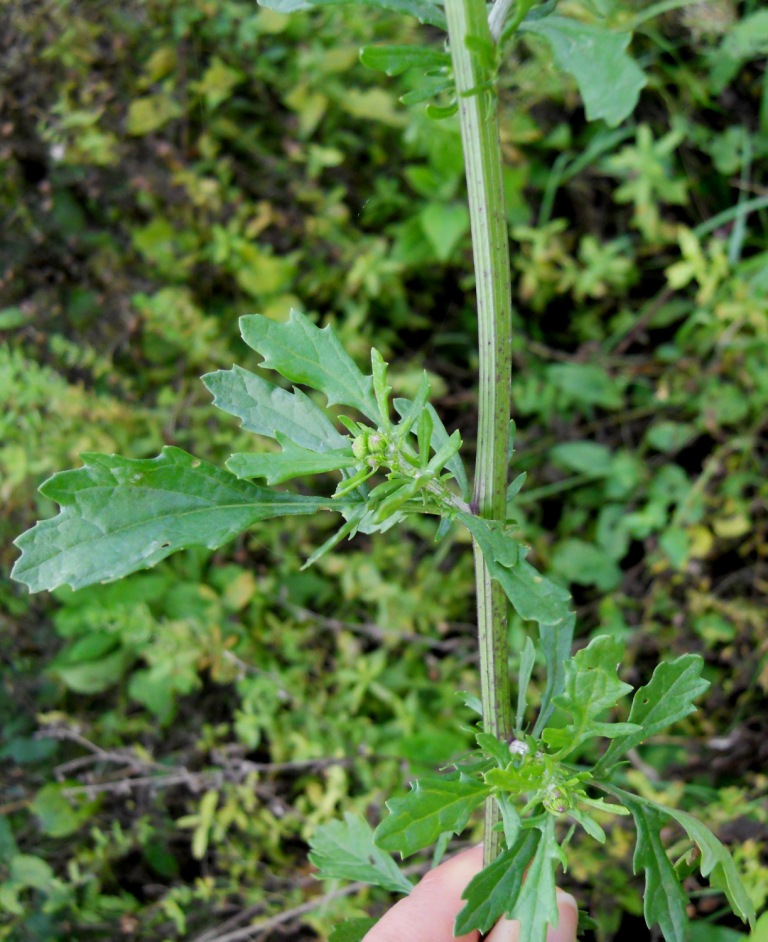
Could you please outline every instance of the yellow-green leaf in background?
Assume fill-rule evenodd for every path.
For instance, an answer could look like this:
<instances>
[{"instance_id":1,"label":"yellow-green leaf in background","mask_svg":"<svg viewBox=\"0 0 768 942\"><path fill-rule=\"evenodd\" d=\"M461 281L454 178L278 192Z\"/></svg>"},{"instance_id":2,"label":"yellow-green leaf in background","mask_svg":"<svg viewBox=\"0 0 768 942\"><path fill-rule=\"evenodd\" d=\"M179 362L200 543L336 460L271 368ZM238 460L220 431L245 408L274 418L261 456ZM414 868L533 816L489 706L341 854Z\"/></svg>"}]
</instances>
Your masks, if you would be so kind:
<instances>
[{"instance_id":1,"label":"yellow-green leaf in background","mask_svg":"<svg viewBox=\"0 0 768 942\"><path fill-rule=\"evenodd\" d=\"M169 94L159 93L142 97L131 102L128 113L126 125L126 133L133 136L144 136L160 129L182 113L181 107Z\"/></svg>"}]
</instances>

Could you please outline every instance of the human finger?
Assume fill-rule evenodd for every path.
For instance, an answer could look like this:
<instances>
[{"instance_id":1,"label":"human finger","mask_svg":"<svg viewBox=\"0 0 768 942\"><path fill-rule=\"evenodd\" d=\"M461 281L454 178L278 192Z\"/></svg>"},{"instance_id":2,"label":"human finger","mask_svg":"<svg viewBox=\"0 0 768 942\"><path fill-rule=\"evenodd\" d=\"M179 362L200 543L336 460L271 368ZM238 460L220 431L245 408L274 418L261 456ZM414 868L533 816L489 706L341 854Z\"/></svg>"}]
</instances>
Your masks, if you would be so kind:
<instances>
[{"instance_id":1,"label":"human finger","mask_svg":"<svg viewBox=\"0 0 768 942\"><path fill-rule=\"evenodd\" d=\"M479 846L462 852L446 861L426 874L408 896L396 903L366 935L362 942L454 942L453 927L456 917L465 904L462 894L470 880L483 868L483 848ZM479 937L476 931L459 937L458 942L477 942Z\"/></svg>"}]
</instances>

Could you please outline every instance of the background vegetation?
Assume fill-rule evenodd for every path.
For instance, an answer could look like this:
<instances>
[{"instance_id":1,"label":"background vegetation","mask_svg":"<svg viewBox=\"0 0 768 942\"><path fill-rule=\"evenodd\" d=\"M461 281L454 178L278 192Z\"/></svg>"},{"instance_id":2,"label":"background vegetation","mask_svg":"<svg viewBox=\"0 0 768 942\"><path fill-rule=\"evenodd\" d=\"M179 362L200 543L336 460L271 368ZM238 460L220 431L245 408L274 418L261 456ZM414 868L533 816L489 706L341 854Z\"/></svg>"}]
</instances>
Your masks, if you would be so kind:
<instances>
[{"instance_id":1,"label":"background vegetation","mask_svg":"<svg viewBox=\"0 0 768 942\"><path fill-rule=\"evenodd\" d=\"M468 746L467 713L455 690L476 690L471 553L457 541L433 557L429 523L341 548L304 573L300 563L324 537L323 521L270 521L222 552L189 552L118 584L31 598L5 579L16 554L10 539L54 508L35 492L42 480L91 449L147 458L170 442L217 461L248 446L236 422L213 410L198 375L245 359L236 317L256 311L282 319L292 305L333 326L362 362L372 342L393 362L399 389L412 394L422 366L431 372L445 424L460 429L471 454L476 402L473 298L460 143L453 119L437 123L398 102L413 77L386 80L357 63L360 44L423 35L424 28L356 5L287 17L244 0L29 0L0 10L0 422L2 726L0 797L0 938L11 940L128 939L209 942L250 938L322 939L339 917L377 911L387 901L371 889L343 895L312 880L305 842L317 824L350 809L377 817L383 795ZM573 85L549 67L548 48L532 37L502 72L503 141L514 270L516 469L528 474L514 507L537 563L574 591L580 644L606 630L625 641L627 680L644 683L660 653L700 652L712 685L700 711L634 759L635 786L697 811L732 849L760 912L768 894L767 748L768 634L764 613L768 574L768 247L764 227L768 208L768 12L758 3L715 0L683 6L642 24L632 49L649 79L634 120L614 130L586 123ZM621 820L598 858L587 850L572 863L569 885L596 920L594 939L641 938L641 901ZM692 942L745 939L720 918L721 900L701 889ZM511 622L513 650L520 651L525 625Z\"/></svg>"}]
</instances>

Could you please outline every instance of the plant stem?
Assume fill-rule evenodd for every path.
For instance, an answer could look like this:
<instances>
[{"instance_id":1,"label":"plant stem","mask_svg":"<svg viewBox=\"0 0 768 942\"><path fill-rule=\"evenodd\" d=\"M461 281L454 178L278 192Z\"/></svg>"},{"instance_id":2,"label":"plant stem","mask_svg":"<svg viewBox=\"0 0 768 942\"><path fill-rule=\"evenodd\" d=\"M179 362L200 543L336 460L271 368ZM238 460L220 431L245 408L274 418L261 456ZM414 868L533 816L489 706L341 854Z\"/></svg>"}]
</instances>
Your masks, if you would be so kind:
<instances>
[{"instance_id":1,"label":"plant stem","mask_svg":"<svg viewBox=\"0 0 768 942\"><path fill-rule=\"evenodd\" d=\"M493 87L495 48L488 25L484 0L446 0L445 5L452 59L459 104L459 116L466 171L478 308L479 386L478 452L476 461L474 503L479 516L504 521L506 510L510 400L511 343L511 299L509 249L502 180L502 164L496 95ZM512 726L505 596L497 582L493 582L478 546L474 545L484 730L502 739L509 738ZM496 804L489 802L486 808L485 851L486 864L497 857L503 837L496 826L500 819Z\"/></svg>"}]
</instances>

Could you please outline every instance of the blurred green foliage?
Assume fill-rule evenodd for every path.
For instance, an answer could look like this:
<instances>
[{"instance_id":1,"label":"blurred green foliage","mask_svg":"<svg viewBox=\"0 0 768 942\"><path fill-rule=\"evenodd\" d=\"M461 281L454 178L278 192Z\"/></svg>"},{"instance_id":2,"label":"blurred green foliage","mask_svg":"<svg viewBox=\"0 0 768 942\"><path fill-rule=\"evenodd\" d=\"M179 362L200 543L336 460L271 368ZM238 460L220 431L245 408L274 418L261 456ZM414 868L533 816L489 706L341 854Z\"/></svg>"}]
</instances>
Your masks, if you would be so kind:
<instances>
[{"instance_id":1,"label":"blurred green foliage","mask_svg":"<svg viewBox=\"0 0 768 942\"><path fill-rule=\"evenodd\" d=\"M288 17L240 0L94 3L87 0L37 0L0 10L0 485L3 570L15 559L10 539L51 509L35 493L38 483L88 449L145 458L170 441L216 461L247 447L245 433L213 412L198 374L243 359L236 317L255 310L282 319L292 304L335 325L348 350L363 357L373 343L391 360L398 392L411 394L422 365L434 376L442 417L471 444L476 405L472 286L458 129L398 103L417 77L386 79L357 63L362 43L429 41L429 28L353 6ZM768 256L766 15L758 3L710 0L641 23L632 51L650 78L633 122L616 129L585 122L570 79L547 68L547 47L533 36L502 71L500 89L515 297L515 467L529 478L510 504L538 563L575 592L581 639L608 630L626 643L629 681L644 683L660 651L700 651L713 686L702 711L637 757L638 766L672 805L691 801L732 848L760 909L768 883L765 725L768 700L767 559ZM469 548L457 542L433 559L429 524L335 553L299 573L325 523L272 522L216 555L190 552L122 583L39 600L1 582L0 939L213 939L217 931L287 912L316 893L305 860L305 840L316 825L347 809L367 812L404 779L469 748L458 689L476 690ZM613 823L600 859L587 852L571 870L572 887L596 920L595 938L606 942L636 928L640 888L629 875L629 837ZM372 902L367 889L293 918L294 939L323 938L340 915L366 915ZM717 921L719 900L700 894L696 938L746 938ZM525 626L511 622L513 650L521 651Z\"/></svg>"}]
</instances>

